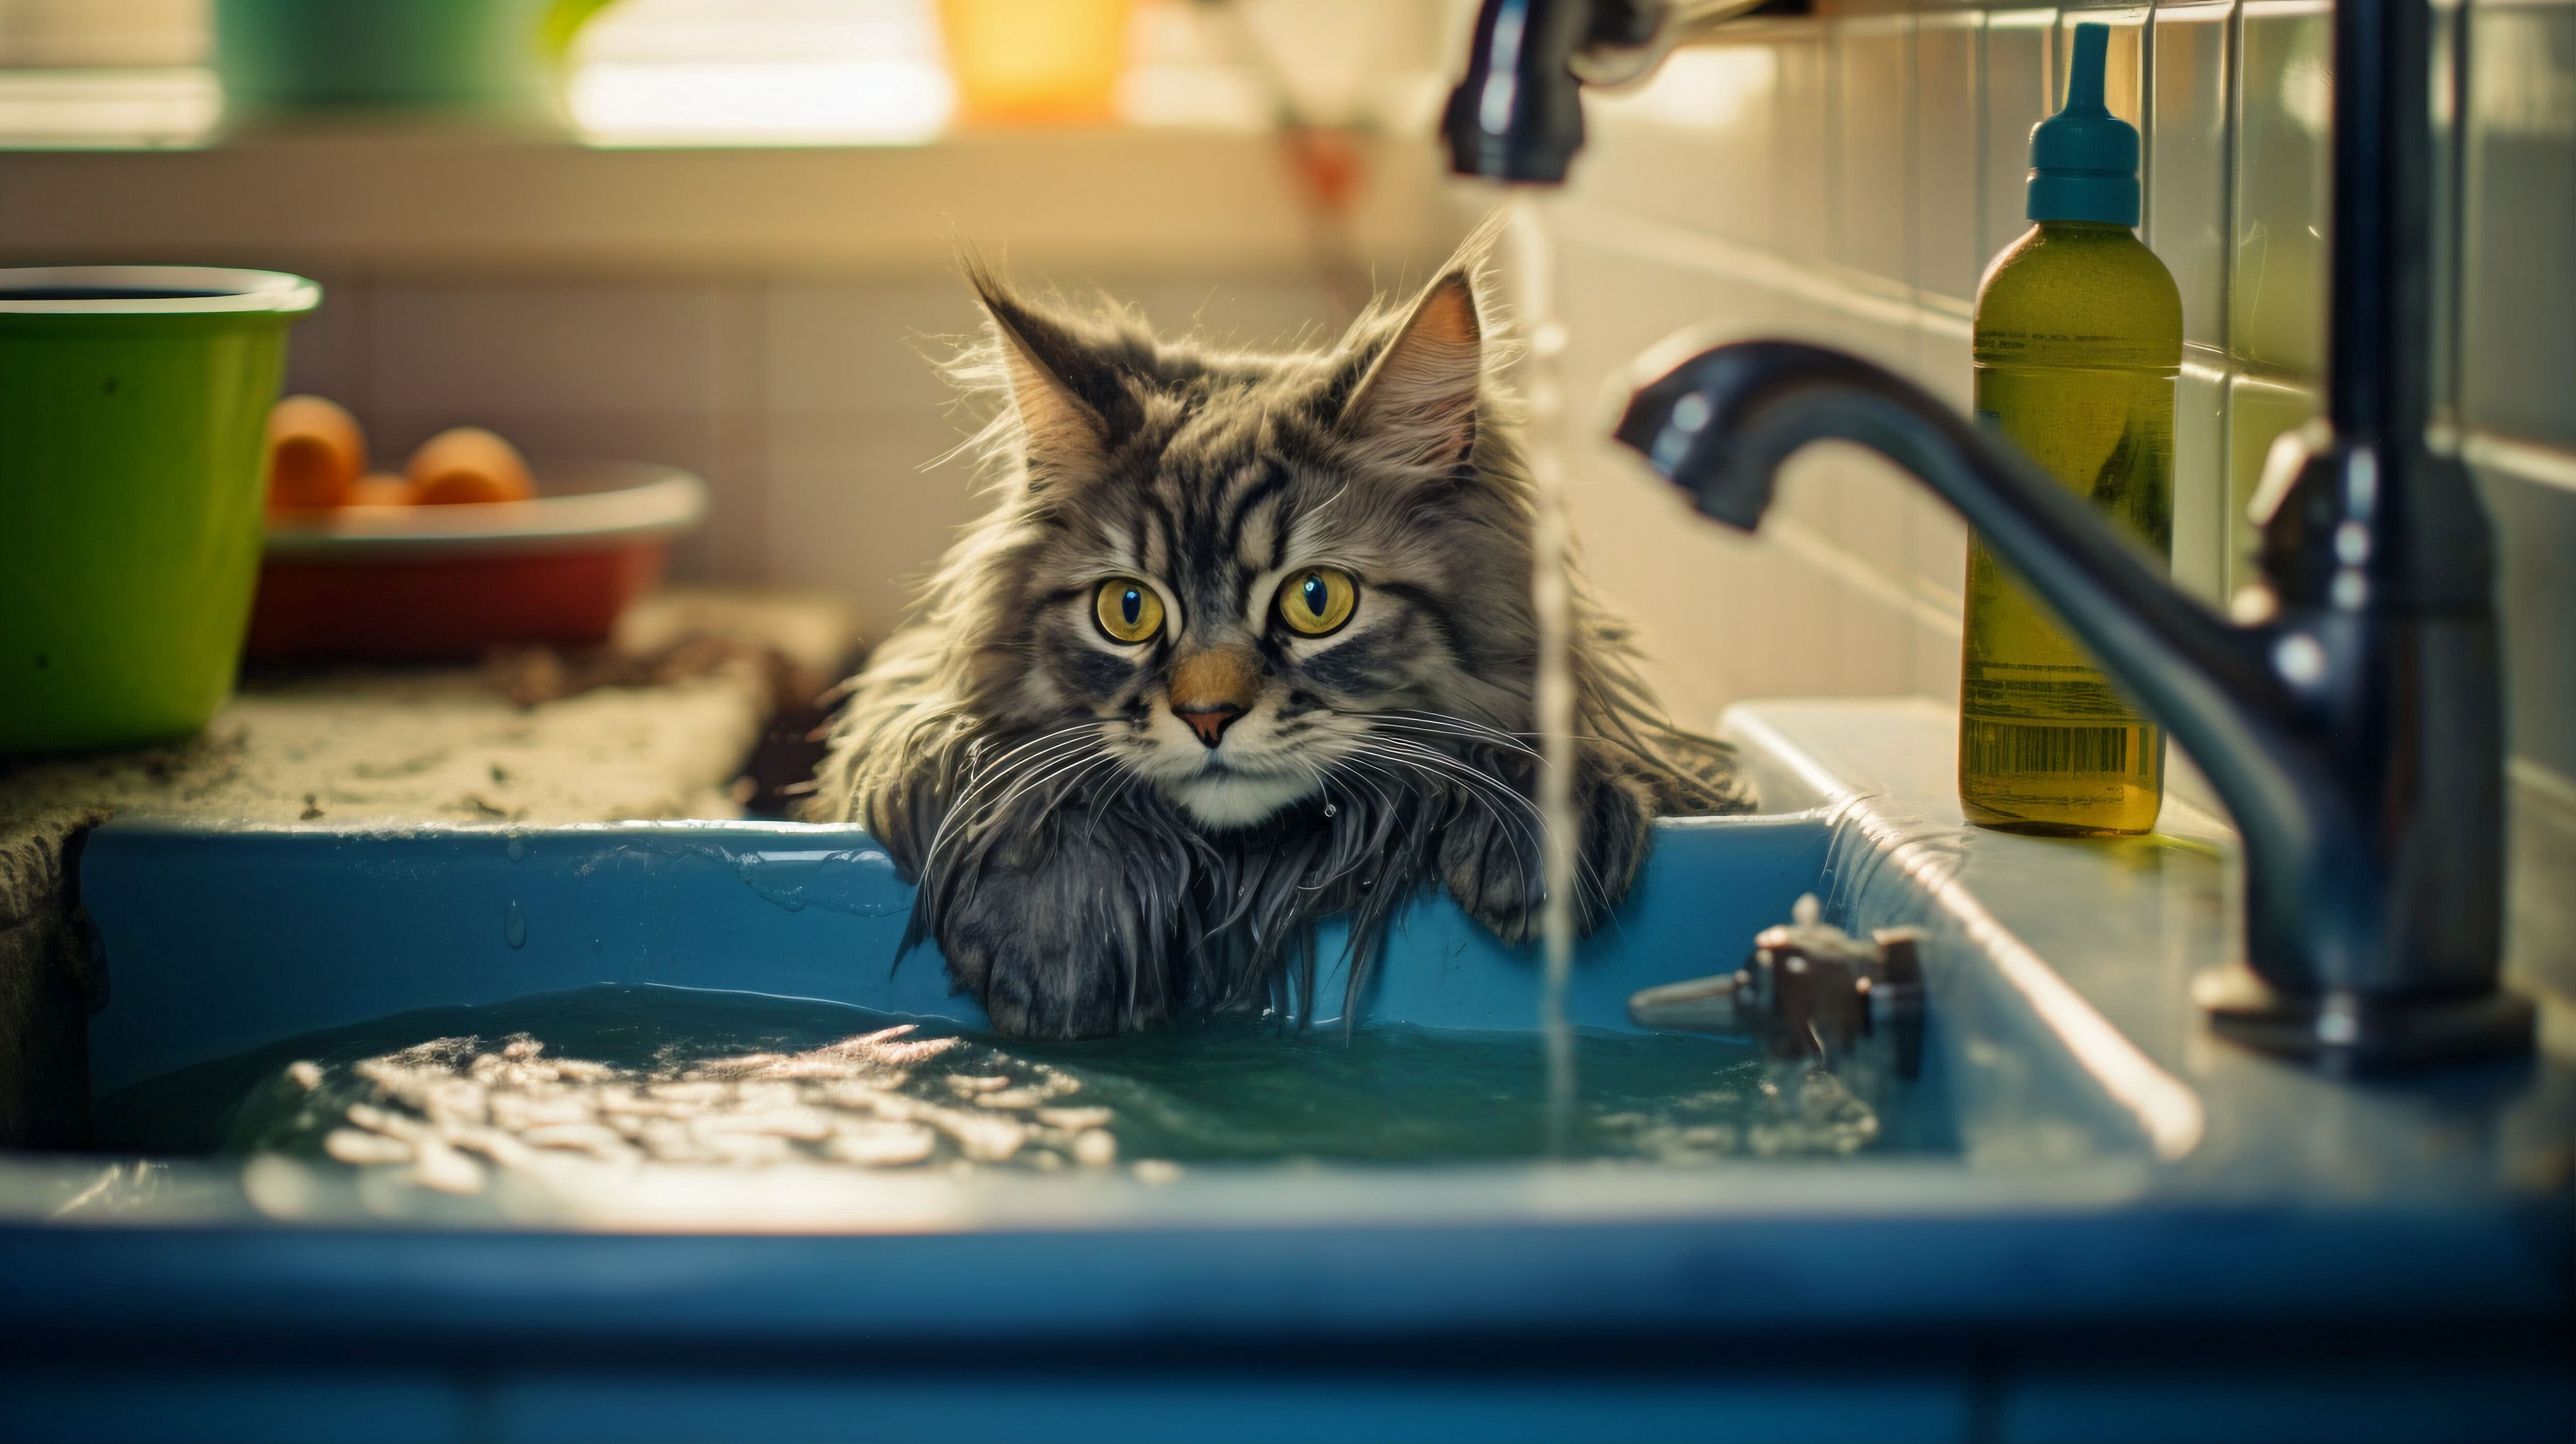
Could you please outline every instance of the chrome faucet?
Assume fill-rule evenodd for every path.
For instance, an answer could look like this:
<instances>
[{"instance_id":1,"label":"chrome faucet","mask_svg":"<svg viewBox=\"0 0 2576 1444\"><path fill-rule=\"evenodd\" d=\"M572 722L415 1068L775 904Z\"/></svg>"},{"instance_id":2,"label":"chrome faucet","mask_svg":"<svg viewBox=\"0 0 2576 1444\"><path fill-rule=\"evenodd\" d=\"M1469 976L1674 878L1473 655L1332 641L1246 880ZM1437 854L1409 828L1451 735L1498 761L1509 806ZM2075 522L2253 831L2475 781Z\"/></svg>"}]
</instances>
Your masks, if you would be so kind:
<instances>
[{"instance_id":1,"label":"chrome faucet","mask_svg":"<svg viewBox=\"0 0 2576 1444\"><path fill-rule=\"evenodd\" d=\"M1465 75L1450 97L1441 123L1456 173L1514 182L1561 183L1585 137L1578 90L1581 84L1617 85L1649 75L1673 49L1731 19L1751 13L1804 13L1807 0L1482 0Z\"/></svg>"},{"instance_id":2,"label":"chrome faucet","mask_svg":"<svg viewBox=\"0 0 2576 1444\"><path fill-rule=\"evenodd\" d=\"M2334 246L2328 412L2271 471L2258 502L2261 574L2226 620L2170 585L2161 566L2019 451L1906 380L1850 355L1792 341L1760 340L1703 348L1687 334L1649 354L1616 435L1720 522L1751 531L1771 504L1777 468L1805 445L1830 438L1867 445L1909 470L1950 503L2036 591L2136 701L2190 750L2236 819L2246 855L2245 968L2213 969L2195 988L2219 1032L2256 1047L2365 1071L2528 1050L2535 1020L2529 1001L2502 988L2503 752L2492 533L2464 467L2431 445L2430 219L2434 212L2426 0L2340 0L2336 9ZM1516 125L1502 88L1485 87L1475 109L1453 99L1448 128L1461 170L1519 179L1546 167L1512 163L1511 138L1524 131L1561 176L1565 123ZM1485 60L1496 11L1522 10L1527 32L1556 39L1558 74L1593 31L1592 7L1634 8L1624 0L1487 0L1477 33ZM1480 151L1459 141L1471 123L1491 141Z\"/></svg>"}]
</instances>

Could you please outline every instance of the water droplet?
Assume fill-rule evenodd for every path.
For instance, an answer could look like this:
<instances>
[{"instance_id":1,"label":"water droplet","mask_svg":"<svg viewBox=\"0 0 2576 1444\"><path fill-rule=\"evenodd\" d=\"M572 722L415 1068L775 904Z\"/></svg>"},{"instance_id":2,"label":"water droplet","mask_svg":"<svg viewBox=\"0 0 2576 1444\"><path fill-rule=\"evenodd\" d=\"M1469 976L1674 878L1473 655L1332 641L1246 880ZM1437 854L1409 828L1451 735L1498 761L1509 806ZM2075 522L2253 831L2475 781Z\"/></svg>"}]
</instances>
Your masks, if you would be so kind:
<instances>
[{"instance_id":1,"label":"water droplet","mask_svg":"<svg viewBox=\"0 0 2576 1444\"><path fill-rule=\"evenodd\" d=\"M503 920L503 933L508 946L514 949L524 948L526 941L526 923L523 911L514 899L505 904Z\"/></svg>"},{"instance_id":2,"label":"water droplet","mask_svg":"<svg viewBox=\"0 0 2576 1444\"><path fill-rule=\"evenodd\" d=\"M506 849L506 854L509 860L514 862L522 860L525 854L523 839L513 835L508 841Z\"/></svg>"}]
</instances>

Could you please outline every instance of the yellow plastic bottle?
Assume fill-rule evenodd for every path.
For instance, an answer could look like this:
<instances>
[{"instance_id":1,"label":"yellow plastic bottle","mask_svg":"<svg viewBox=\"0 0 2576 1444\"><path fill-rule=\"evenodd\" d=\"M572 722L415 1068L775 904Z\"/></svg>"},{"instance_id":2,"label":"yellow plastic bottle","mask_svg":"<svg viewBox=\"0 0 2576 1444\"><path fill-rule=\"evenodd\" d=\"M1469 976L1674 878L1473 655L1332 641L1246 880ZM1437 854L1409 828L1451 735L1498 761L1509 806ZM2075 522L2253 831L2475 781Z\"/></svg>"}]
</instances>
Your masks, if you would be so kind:
<instances>
[{"instance_id":1,"label":"yellow plastic bottle","mask_svg":"<svg viewBox=\"0 0 2576 1444\"><path fill-rule=\"evenodd\" d=\"M1973 340L1976 413L2162 559L2171 556L2173 391L2182 353L2179 293L2168 271L2138 238L2137 134L2102 106L2107 27L2078 25L2066 107L2034 130L2027 214L2036 224L1990 264L1977 297ZM1967 567L1959 761L1960 796L1967 819L1986 827L2062 835L2132 835L2153 829L2163 799L2163 734L2125 699L2085 651L1980 540L1972 540Z\"/></svg>"}]
</instances>

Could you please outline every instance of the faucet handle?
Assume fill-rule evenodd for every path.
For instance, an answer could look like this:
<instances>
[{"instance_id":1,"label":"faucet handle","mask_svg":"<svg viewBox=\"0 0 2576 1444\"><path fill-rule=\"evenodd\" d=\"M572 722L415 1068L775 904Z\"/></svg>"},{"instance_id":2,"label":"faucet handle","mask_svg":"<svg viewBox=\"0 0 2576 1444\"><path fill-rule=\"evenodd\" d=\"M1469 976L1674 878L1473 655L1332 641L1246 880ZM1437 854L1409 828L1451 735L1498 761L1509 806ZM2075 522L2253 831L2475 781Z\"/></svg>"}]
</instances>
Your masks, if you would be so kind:
<instances>
[{"instance_id":1,"label":"faucet handle","mask_svg":"<svg viewBox=\"0 0 2576 1444\"><path fill-rule=\"evenodd\" d=\"M1807 893L1793 907L1793 922L1762 929L1743 968L1727 973L1639 990L1629 999L1628 1016L1640 1026L1665 1030L1746 1034L1762 1038L1774 1058L1818 1057L1829 1063L1860 1039L1886 1033L1892 1042L1897 1075L1911 1079L1919 1074L1924 1009L1919 953L1923 930L1911 927L1878 929L1865 942L1822 920L1817 898Z\"/></svg>"},{"instance_id":2,"label":"faucet handle","mask_svg":"<svg viewBox=\"0 0 2576 1444\"><path fill-rule=\"evenodd\" d=\"M1647 77L1689 34L1769 4L1803 14L1803 0L1485 0L1480 5L1465 73L1449 97L1442 124L1455 173L1511 182L1561 184L1585 136L1579 85L1619 85Z\"/></svg>"},{"instance_id":3,"label":"faucet handle","mask_svg":"<svg viewBox=\"0 0 2576 1444\"><path fill-rule=\"evenodd\" d=\"M1507 181L1561 184L1585 137L1578 81L1567 65L1591 31L1594 5L1587 0L1482 0L1465 73L1449 97L1442 122L1454 173Z\"/></svg>"}]
</instances>

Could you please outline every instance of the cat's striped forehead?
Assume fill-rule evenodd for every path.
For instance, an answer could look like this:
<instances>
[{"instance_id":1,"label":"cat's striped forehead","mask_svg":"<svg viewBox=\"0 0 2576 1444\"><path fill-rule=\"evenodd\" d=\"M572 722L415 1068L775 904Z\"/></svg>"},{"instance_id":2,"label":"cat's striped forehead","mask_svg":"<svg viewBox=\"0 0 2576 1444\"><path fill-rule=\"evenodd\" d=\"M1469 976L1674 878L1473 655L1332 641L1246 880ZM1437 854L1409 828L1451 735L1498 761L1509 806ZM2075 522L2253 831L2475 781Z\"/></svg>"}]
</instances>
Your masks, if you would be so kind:
<instances>
[{"instance_id":1,"label":"cat's striped forehead","mask_svg":"<svg viewBox=\"0 0 2576 1444\"><path fill-rule=\"evenodd\" d=\"M1296 355L1231 352L1159 338L1126 313L1069 313L1031 303L987 277L980 284L994 325L991 379L1007 385L1017 483L1003 505L1016 516L986 578L997 585L984 635L1000 677L1013 657L1036 661L1054 677L1020 676L1034 712L1076 697L1100 704L1151 684L1168 661L1210 646L1249 646L1281 677L1303 680L1350 703L1399 691L1424 698L1494 685L1477 670L1528 653L1527 485L1516 453L1499 429L1483 427L1485 353L1471 284L1454 271L1433 282L1407 312L1372 312L1330 349ZM1358 600L1329 637L1289 635L1277 598L1298 570L1336 572ZM1105 586L1144 582L1164 608L1146 636L1126 639L1092 615Z\"/></svg>"},{"instance_id":2,"label":"cat's striped forehead","mask_svg":"<svg viewBox=\"0 0 2576 1444\"><path fill-rule=\"evenodd\" d=\"M1104 530L1117 536L1145 574L1175 582L1222 583L1224 576L1285 566L1298 519L1325 496L1315 457L1283 443L1277 427L1234 425L1221 428L1187 428L1146 465L1123 477L1105 479L1088 502L1103 514Z\"/></svg>"},{"instance_id":3,"label":"cat's striped forehead","mask_svg":"<svg viewBox=\"0 0 2576 1444\"><path fill-rule=\"evenodd\" d=\"M1332 454L1329 431L1319 413L1321 373L1307 358L1279 358L1280 375L1249 385L1239 373L1221 385L1187 386L1185 395L1149 399L1137 409L1156 415L1101 460L1096 474L1059 483L1043 510L1059 529L1060 545L1050 549L1048 585L1071 585L1080 573L1127 573L1182 590L1193 611L1235 616L1251 608L1243 590L1257 577L1290 565L1327 559L1306 554L1329 540L1344 551L1383 552L1350 528L1327 528L1320 523L1337 511L1349 510L1355 523L1365 514L1338 504L1351 479Z\"/></svg>"}]
</instances>

